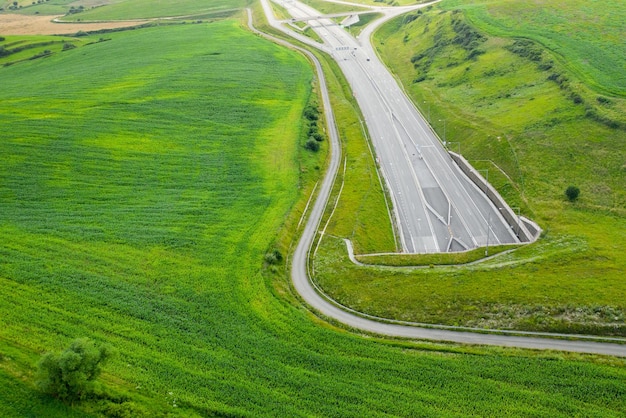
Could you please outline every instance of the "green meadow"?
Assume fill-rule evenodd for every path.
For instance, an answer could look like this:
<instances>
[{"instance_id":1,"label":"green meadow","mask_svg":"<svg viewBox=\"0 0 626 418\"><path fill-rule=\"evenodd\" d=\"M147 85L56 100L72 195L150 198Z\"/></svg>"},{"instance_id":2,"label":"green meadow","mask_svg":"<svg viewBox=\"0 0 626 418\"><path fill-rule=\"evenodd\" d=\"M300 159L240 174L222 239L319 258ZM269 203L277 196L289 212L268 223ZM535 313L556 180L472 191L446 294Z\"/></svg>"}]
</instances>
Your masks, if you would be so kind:
<instances>
[{"instance_id":1,"label":"green meadow","mask_svg":"<svg viewBox=\"0 0 626 418\"><path fill-rule=\"evenodd\" d=\"M94 39L70 37L46 36L33 36L24 35L20 36L0 36L0 65L7 66L20 62L42 58L46 58L55 53L64 52L93 41Z\"/></svg>"},{"instance_id":2,"label":"green meadow","mask_svg":"<svg viewBox=\"0 0 626 418\"><path fill-rule=\"evenodd\" d=\"M103 3L89 0L84 2L78 3L73 0L51 0L33 5L31 1L25 2L19 2L23 7L15 12L23 14L38 14L45 15L64 14L68 13L62 20L67 21L114 20L143 19L165 17L202 16L214 14L237 9L244 7L249 3L245 0L213 0L209 1L187 0L170 1L160 0L108 0ZM82 12L70 13L71 8L78 9L79 5L83 6Z\"/></svg>"},{"instance_id":3,"label":"green meadow","mask_svg":"<svg viewBox=\"0 0 626 418\"><path fill-rule=\"evenodd\" d=\"M264 265L265 253L294 232L281 227L295 223L289 210L306 200L318 161L302 148L303 108L316 100L311 94L312 70L303 57L242 30L238 21L230 20L210 24L174 25L110 34L111 41L101 42L0 69L0 124L0 369L0 415L8 417L35 416L468 416L538 415L549 416L622 416L626 411L626 377L623 359L381 340L344 331L316 319L287 289L276 286L285 271ZM96 396L70 407L38 393L34 385L34 365L43 352L60 350L80 336L111 344L119 353L106 367Z\"/></svg>"},{"instance_id":4,"label":"green meadow","mask_svg":"<svg viewBox=\"0 0 626 418\"><path fill-rule=\"evenodd\" d=\"M613 52L623 50L624 26L614 24L626 19L626 12L620 2L573 2L553 1L540 5L533 2L442 2L440 6L399 17L379 30L375 37L377 49L442 138L444 133L452 151L459 151L490 180L516 211L536 221L544 230L539 242L467 268L435 267L458 262L474 261L475 257L401 256L360 257L361 262L403 265L410 263L434 267L427 269L385 269L351 266L344 245L337 237L350 237L341 231L330 229L316 260L316 281L335 299L355 309L380 316L413 321L482 327L618 335L626 335L626 286L622 278L626 267L626 174L624 99L621 73L626 55ZM545 39L560 39L573 31L581 42L575 50L562 43L558 52ZM576 202L569 202L563 193L569 184L579 186L582 194ZM387 252L389 248L381 245L381 249L366 251L356 248L356 253ZM602 23L585 27L587 19ZM536 8L541 8L540 19L534 19Z\"/></svg>"},{"instance_id":5,"label":"green meadow","mask_svg":"<svg viewBox=\"0 0 626 418\"><path fill-rule=\"evenodd\" d=\"M596 91L611 95L626 96L626 76L623 72L626 58L626 46L623 41L625 34L623 20L626 15L626 4L620 0L595 1L573 0L552 0L545 2L521 2L513 0L503 0L495 2L487 2L483 0L448 0L441 6L447 10L459 9L464 11L468 19L480 29L494 36L520 37L534 40L550 51L553 57L584 83Z\"/></svg>"}]
</instances>

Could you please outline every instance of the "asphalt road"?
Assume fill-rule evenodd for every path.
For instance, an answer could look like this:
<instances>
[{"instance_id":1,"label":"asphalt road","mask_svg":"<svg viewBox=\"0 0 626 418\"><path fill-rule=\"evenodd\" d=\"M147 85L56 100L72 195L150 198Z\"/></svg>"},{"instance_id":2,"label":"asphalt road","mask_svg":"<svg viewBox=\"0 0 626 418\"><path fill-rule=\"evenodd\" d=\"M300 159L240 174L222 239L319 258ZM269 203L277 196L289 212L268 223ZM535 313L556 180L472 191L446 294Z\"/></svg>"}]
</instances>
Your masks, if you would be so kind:
<instances>
[{"instance_id":1,"label":"asphalt road","mask_svg":"<svg viewBox=\"0 0 626 418\"><path fill-rule=\"evenodd\" d=\"M316 46L330 53L340 66L350 84L364 116L381 169L393 202L393 209L403 251L410 253L426 253L460 251L488 245L519 242L514 230L503 217L501 211L511 209L507 207L496 207L458 168L439 139L384 65L380 62L368 39L374 27L367 28L357 40L330 19L319 18L321 13L295 0L277 1L296 19L313 18L307 22L325 42ZM411 6L400 8L373 8L385 15L375 26L395 16L423 6ZM445 121L432 121L443 126Z\"/></svg>"},{"instance_id":2,"label":"asphalt road","mask_svg":"<svg viewBox=\"0 0 626 418\"><path fill-rule=\"evenodd\" d=\"M318 198L313 205L300 240L293 254L291 276L295 290L311 308L326 318L330 318L358 330L389 336L482 345L491 345L532 349L565 351L626 357L626 344L580 340L576 341L555 338L556 334L528 333L536 336L497 335L472 332L464 332L407 325L387 323L365 318L342 307L322 296L322 292L315 289L309 280L308 269L308 256L339 167L340 157L340 145L323 73L320 63L311 53L272 36L263 35L278 43L289 46L304 53L314 62L319 81L329 133L330 153L330 163L319 190ZM284 28L274 18L267 0L261 0L270 25L288 34L290 31ZM252 29L251 17L248 23ZM626 343L625 339L619 341Z\"/></svg>"}]
</instances>

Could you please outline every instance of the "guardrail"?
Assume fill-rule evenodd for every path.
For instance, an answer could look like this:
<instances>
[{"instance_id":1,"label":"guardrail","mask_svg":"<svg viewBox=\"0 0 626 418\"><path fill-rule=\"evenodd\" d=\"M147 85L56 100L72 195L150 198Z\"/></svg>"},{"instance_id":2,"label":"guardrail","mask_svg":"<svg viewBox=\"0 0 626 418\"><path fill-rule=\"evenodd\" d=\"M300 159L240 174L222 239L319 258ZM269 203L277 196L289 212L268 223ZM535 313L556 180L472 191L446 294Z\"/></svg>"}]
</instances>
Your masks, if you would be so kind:
<instances>
[{"instance_id":1,"label":"guardrail","mask_svg":"<svg viewBox=\"0 0 626 418\"><path fill-rule=\"evenodd\" d=\"M448 151L453 160L457 165L472 181L479 189L485 193L492 203L499 209L501 213L521 242L534 242L539 236L541 229L537 224L526 218L520 216L518 217L499 194L473 166L461 155L451 151Z\"/></svg>"}]
</instances>

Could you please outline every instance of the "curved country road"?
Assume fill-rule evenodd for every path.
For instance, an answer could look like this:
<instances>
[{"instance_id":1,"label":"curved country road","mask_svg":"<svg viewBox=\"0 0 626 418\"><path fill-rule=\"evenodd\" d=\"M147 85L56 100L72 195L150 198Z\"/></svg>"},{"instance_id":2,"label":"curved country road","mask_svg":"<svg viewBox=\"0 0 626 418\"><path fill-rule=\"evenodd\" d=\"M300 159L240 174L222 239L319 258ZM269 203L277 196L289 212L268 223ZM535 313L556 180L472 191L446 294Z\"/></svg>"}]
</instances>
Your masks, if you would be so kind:
<instances>
[{"instance_id":1,"label":"curved country road","mask_svg":"<svg viewBox=\"0 0 626 418\"><path fill-rule=\"evenodd\" d=\"M331 191L339 166L341 148L322 68L316 57L310 52L283 40L261 32L253 27L251 13L248 9L248 23L252 31L277 43L299 51L308 56L314 63L319 81L328 128L330 148L330 162L318 194L299 242L293 255L291 276L295 290L309 306L326 318L330 318L354 329L386 336L470 344L488 345L599 354L626 357L626 344L547 338L556 334L536 333L527 333L535 336L501 335L448 330L382 322L366 318L347 311L319 294L308 279L308 255ZM268 0L261 0L267 19L271 26L289 35L291 31L282 27L274 18ZM561 335L564 337L576 338L576 336Z\"/></svg>"}]
</instances>

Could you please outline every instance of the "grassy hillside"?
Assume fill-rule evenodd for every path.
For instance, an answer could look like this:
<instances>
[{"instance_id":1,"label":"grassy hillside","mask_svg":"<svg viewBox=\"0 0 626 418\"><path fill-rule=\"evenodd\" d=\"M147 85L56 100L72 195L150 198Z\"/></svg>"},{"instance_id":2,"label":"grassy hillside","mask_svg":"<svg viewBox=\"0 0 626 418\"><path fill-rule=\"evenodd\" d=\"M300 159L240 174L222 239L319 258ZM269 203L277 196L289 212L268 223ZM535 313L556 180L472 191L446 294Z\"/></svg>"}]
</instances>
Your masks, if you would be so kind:
<instances>
[{"instance_id":1,"label":"grassy hillside","mask_svg":"<svg viewBox=\"0 0 626 418\"><path fill-rule=\"evenodd\" d=\"M471 269L396 271L357 268L348 263L343 244L331 239L322 248L316 269L319 283L338 300L356 309L382 316L427 322L477 326L626 335L623 321L626 316L626 286L622 278L626 267L624 232L626 228L626 159L623 98L598 90L561 63L562 58L540 43L517 37L522 29L510 32L510 37L497 36L483 30L487 23L478 23L476 10L508 10L490 1L486 7L477 1L453 10L448 1L426 12L415 12L399 18L382 28L376 38L379 53L402 81L406 89L443 138L443 129L453 151L461 151L495 185L510 204L535 221L546 231L538 243ZM603 43L602 52L623 47L618 36L593 41ZM568 202L563 192L571 184L583 190L577 202ZM600 69L611 67L611 61L596 63L596 70L589 72L600 78ZM541 26L548 35L551 31L568 32L566 23L559 27ZM573 14L570 31L583 24L579 15ZM509 11L511 20L520 13L521 2ZM607 17L602 6L594 3L600 17ZM596 31L585 35L590 42ZM540 25L527 19L525 25ZM525 2L531 11L535 4Z\"/></svg>"},{"instance_id":2,"label":"grassy hillside","mask_svg":"<svg viewBox=\"0 0 626 418\"><path fill-rule=\"evenodd\" d=\"M502 0L495 2L489 2L482 0L448 0L441 5L445 10L462 9L468 19L480 29L492 35L509 37L513 36L535 40L550 51L555 59L588 86L602 93L626 97L626 75L624 71L626 63L626 44L622 41L626 36L626 29L623 23L626 15L626 4L619 0L596 1L574 0L550 0L546 2L523 2L515 0Z\"/></svg>"},{"instance_id":3,"label":"grassy hillside","mask_svg":"<svg viewBox=\"0 0 626 418\"><path fill-rule=\"evenodd\" d=\"M378 341L324 326L287 294L278 296L263 270L264 256L298 194L301 116L310 92L311 70L301 57L242 31L234 21L205 25L180 25L112 34L112 40L1 69L0 120L7 128L0 133L0 376L0 415L10 417L34 415L59 416L319 416L514 415L622 415L626 412L624 362L583 356L542 354L498 349L463 349L436 345ZM44 351L61 349L77 336L110 342L120 353L106 368L102 379L107 395L68 408L34 391L32 366Z\"/></svg>"},{"instance_id":4,"label":"grassy hillside","mask_svg":"<svg viewBox=\"0 0 626 418\"><path fill-rule=\"evenodd\" d=\"M0 65L6 66L25 61L46 58L55 53L64 52L85 44L96 40L85 37L78 38L70 37L46 36L0 36Z\"/></svg>"}]
</instances>

